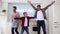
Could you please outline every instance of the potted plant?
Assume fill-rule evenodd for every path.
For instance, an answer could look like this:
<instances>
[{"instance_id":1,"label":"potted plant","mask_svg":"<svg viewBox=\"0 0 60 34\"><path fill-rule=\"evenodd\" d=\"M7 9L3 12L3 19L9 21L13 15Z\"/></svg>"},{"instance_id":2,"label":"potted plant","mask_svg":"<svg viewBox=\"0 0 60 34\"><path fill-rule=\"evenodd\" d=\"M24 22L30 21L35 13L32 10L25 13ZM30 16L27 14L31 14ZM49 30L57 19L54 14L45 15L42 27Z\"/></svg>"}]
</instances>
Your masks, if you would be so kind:
<instances>
[{"instance_id":1,"label":"potted plant","mask_svg":"<svg viewBox=\"0 0 60 34\"><path fill-rule=\"evenodd\" d=\"M3 16L4 15L6 15L6 10L4 8L2 11Z\"/></svg>"},{"instance_id":2,"label":"potted plant","mask_svg":"<svg viewBox=\"0 0 60 34\"><path fill-rule=\"evenodd\" d=\"M5 13L7 11L5 9L1 11Z\"/></svg>"}]
</instances>

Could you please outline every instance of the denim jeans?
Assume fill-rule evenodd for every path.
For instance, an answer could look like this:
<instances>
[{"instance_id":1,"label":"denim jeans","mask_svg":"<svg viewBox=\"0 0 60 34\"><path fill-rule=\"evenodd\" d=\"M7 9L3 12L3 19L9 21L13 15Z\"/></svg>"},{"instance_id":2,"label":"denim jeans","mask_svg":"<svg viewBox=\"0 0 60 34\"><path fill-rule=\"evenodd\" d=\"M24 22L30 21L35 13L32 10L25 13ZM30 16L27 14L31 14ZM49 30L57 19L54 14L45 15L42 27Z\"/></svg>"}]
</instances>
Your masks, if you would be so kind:
<instances>
[{"instance_id":1,"label":"denim jeans","mask_svg":"<svg viewBox=\"0 0 60 34\"><path fill-rule=\"evenodd\" d=\"M36 34L40 34L40 30L42 26L43 32L43 34L46 34L46 28L44 20L40 21L37 21L37 27L38 33Z\"/></svg>"},{"instance_id":2,"label":"denim jeans","mask_svg":"<svg viewBox=\"0 0 60 34\"><path fill-rule=\"evenodd\" d=\"M21 34L23 34L24 30L28 33L26 34L29 34L29 31L27 25L25 28L24 26L21 30Z\"/></svg>"}]
</instances>

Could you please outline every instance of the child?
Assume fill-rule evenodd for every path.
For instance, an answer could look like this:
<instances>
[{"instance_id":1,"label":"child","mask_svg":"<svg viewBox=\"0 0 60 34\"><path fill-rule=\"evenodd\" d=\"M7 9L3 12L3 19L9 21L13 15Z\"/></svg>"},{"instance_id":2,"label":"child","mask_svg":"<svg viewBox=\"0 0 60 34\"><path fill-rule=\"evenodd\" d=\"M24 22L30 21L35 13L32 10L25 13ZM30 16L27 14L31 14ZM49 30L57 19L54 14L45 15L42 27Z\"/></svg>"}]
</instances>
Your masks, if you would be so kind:
<instances>
[{"instance_id":1,"label":"child","mask_svg":"<svg viewBox=\"0 0 60 34\"><path fill-rule=\"evenodd\" d=\"M24 12L23 14L24 16L19 18L15 18L16 20L19 19L22 21L22 25L21 34L23 34L24 30L28 33L26 34L29 34L28 25L29 27L29 20L35 18L35 16L33 17L29 17L27 13L28 12Z\"/></svg>"}]
</instances>

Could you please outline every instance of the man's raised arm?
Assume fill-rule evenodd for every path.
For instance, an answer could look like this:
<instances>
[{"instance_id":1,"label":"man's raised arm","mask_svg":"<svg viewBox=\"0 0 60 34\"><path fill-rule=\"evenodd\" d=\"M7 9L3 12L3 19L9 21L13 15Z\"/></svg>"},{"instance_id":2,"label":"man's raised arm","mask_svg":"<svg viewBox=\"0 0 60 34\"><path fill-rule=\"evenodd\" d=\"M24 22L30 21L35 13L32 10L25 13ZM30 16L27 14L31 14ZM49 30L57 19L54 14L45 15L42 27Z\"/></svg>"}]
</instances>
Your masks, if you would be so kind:
<instances>
[{"instance_id":1,"label":"man's raised arm","mask_svg":"<svg viewBox=\"0 0 60 34\"><path fill-rule=\"evenodd\" d=\"M28 0L28 3L36 10L37 10L35 6L32 4L30 0Z\"/></svg>"},{"instance_id":2,"label":"man's raised arm","mask_svg":"<svg viewBox=\"0 0 60 34\"><path fill-rule=\"evenodd\" d=\"M44 10L48 9L51 5L55 3L55 1L53 1L53 2L44 8L43 7Z\"/></svg>"}]
</instances>

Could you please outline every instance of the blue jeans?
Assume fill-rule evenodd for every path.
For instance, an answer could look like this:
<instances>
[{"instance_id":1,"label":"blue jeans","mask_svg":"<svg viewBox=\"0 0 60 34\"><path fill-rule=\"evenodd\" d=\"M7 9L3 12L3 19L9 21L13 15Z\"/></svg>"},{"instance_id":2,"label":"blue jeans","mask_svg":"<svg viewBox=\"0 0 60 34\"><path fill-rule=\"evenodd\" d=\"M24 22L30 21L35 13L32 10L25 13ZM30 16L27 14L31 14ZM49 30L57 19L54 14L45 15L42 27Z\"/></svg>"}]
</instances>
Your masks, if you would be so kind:
<instances>
[{"instance_id":1,"label":"blue jeans","mask_svg":"<svg viewBox=\"0 0 60 34\"><path fill-rule=\"evenodd\" d=\"M21 34L23 34L24 30L28 33L26 34L30 34L29 33L28 27L23 27L21 30Z\"/></svg>"},{"instance_id":2,"label":"blue jeans","mask_svg":"<svg viewBox=\"0 0 60 34\"><path fill-rule=\"evenodd\" d=\"M38 33L36 34L40 34L40 30L42 26L43 32L43 34L46 34L46 28L44 20L40 21L37 21L37 27Z\"/></svg>"}]
</instances>

